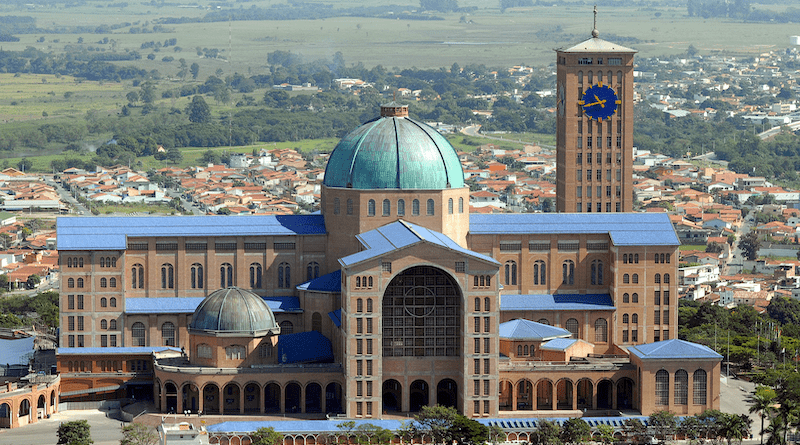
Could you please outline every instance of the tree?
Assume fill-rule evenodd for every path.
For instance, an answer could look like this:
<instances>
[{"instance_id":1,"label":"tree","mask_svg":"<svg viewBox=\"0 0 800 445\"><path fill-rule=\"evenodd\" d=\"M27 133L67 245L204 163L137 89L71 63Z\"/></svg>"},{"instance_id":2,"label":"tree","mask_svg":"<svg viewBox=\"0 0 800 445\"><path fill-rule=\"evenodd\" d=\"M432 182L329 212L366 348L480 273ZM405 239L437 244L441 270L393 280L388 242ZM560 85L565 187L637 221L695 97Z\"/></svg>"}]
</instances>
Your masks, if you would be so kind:
<instances>
[{"instance_id":1,"label":"tree","mask_svg":"<svg viewBox=\"0 0 800 445\"><path fill-rule=\"evenodd\" d=\"M561 442L560 438L561 432L559 425L553 421L543 420L538 420L536 429L531 436L531 443L542 445L560 445Z\"/></svg>"},{"instance_id":2,"label":"tree","mask_svg":"<svg viewBox=\"0 0 800 445\"><path fill-rule=\"evenodd\" d=\"M57 445L89 445L93 443L90 433L90 426L86 420L78 420L61 423L57 431L58 439Z\"/></svg>"},{"instance_id":3,"label":"tree","mask_svg":"<svg viewBox=\"0 0 800 445\"><path fill-rule=\"evenodd\" d=\"M41 283L41 277L38 277L40 276L36 274L32 274L27 278L26 282L29 289L33 289Z\"/></svg>"},{"instance_id":4,"label":"tree","mask_svg":"<svg viewBox=\"0 0 800 445\"><path fill-rule=\"evenodd\" d=\"M418 428L420 433L430 437L434 444L448 443L452 441L451 429L458 415L458 413L455 408L438 405L433 406L423 406L421 412L415 416L415 421L419 424Z\"/></svg>"},{"instance_id":5,"label":"tree","mask_svg":"<svg viewBox=\"0 0 800 445\"><path fill-rule=\"evenodd\" d=\"M610 444L615 441L614 436L614 427L605 424L601 424L596 427L598 437L599 441L605 444Z\"/></svg>"},{"instance_id":6,"label":"tree","mask_svg":"<svg viewBox=\"0 0 800 445\"><path fill-rule=\"evenodd\" d=\"M139 101L139 96L138 92L134 91L131 91L126 94L126 98L131 106L135 105L135 103Z\"/></svg>"},{"instance_id":7,"label":"tree","mask_svg":"<svg viewBox=\"0 0 800 445\"><path fill-rule=\"evenodd\" d=\"M719 243L715 242L710 242L706 247L705 252L710 253L719 253L723 251L723 245Z\"/></svg>"},{"instance_id":8,"label":"tree","mask_svg":"<svg viewBox=\"0 0 800 445\"><path fill-rule=\"evenodd\" d=\"M675 415L668 411L664 410L653 413L649 416L648 423L656 432L657 437L661 440L666 440L668 436L674 434L677 426L677 421Z\"/></svg>"},{"instance_id":9,"label":"tree","mask_svg":"<svg viewBox=\"0 0 800 445\"><path fill-rule=\"evenodd\" d=\"M757 386L753 392L746 399L746 400L750 406L749 413L759 413L759 417L761 418L761 424L760 433L761 439L760 443L763 445L764 425L764 421L774 410L776 394L773 389L766 386Z\"/></svg>"},{"instance_id":10,"label":"tree","mask_svg":"<svg viewBox=\"0 0 800 445\"><path fill-rule=\"evenodd\" d=\"M581 444L590 438L591 434L591 427L583 420L579 418L571 418L563 423L560 436L561 440L565 443Z\"/></svg>"},{"instance_id":11,"label":"tree","mask_svg":"<svg viewBox=\"0 0 800 445\"><path fill-rule=\"evenodd\" d=\"M120 441L120 445L154 445L158 443L159 437L157 433L150 427L143 424L136 423L132 423L122 427L122 433L123 437Z\"/></svg>"},{"instance_id":12,"label":"tree","mask_svg":"<svg viewBox=\"0 0 800 445\"><path fill-rule=\"evenodd\" d=\"M146 82L140 85L141 90L139 94L140 100L146 104L151 104L155 99L155 87L152 82Z\"/></svg>"},{"instance_id":13,"label":"tree","mask_svg":"<svg viewBox=\"0 0 800 445\"><path fill-rule=\"evenodd\" d=\"M212 164L217 165L221 163L221 158L219 154L211 150L207 150L201 157L200 159L205 165Z\"/></svg>"},{"instance_id":14,"label":"tree","mask_svg":"<svg viewBox=\"0 0 800 445\"><path fill-rule=\"evenodd\" d=\"M172 164L177 164L183 160L183 154L179 149L175 147L171 147L166 151L164 159L169 162L174 163Z\"/></svg>"},{"instance_id":15,"label":"tree","mask_svg":"<svg viewBox=\"0 0 800 445\"><path fill-rule=\"evenodd\" d=\"M451 431L452 436L460 445L473 444L484 444L489 438L489 428L475 420L459 414L455 419Z\"/></svg>"},{"instance_id":16,"label":"tree","mask_svg":"<svg viewBox=\"0 0 800 445\"><path fill-rule=\"evenodd\" d=\"M731 445L732 440L736 440L741 443L742 438L749 437L750 424L753 422L749 417L743 414L742 415L723 413L721 417L720 417L718 430L719 436L725 438L728 445Z\"/></svg>"},{"instance_id":17,"label":"tree","mask_svg":"<svg viewBox=\"0 0 800 445\"><path fill-rule=\"evenodd\" d=\"M746 259L752 261L756 259L758 254L758 251L760 247L760 241L756 232L752 231L741 237L739 241L738 247L742 250L744 255Z\"/></svg>"},{"instance_id":18,"label":"tree","mask_svg":"<svg viewBox=\"0 0 800 445\"><path fill-rule=\"evenodd\" d=\"M18 169L23 172L30 171L30 170L32 166L32 162L31 160L27 158L22 158L17 165Z\"/></svg>"},{"instance_id":19,"label":"tree","mask_svg":"<svg viewBox=\"0 0 800 445\"><path fill-rule=\"evenodd\" d=\"M190 71L193 80L197 80L199 73L200 68L199 64L195 62L190 67Z\"/></svg>"},{"instance_id":20,"label":"tree","mask_svg":"<svg viewBox=\"0 0 800 445\"><path fill-rule=\"evenodd\" d=\"M251 445L278 445L282 444L284 439L283 435L275 431L273 427L261 427L255 431L252 435L251 440Z\"/></svg>"},{"instance_id":21,"label":"tree","mask_svg":"<svg viewBox=\"0 0 800 445\"><path fill-rule=\"evenodd\" d=\"M202 96L195 95L192 100L192 101L188 107L187 112L190 121L194 123L207 123L210 119L210 109L205 101Z\"/></svg>"}]
</instances>

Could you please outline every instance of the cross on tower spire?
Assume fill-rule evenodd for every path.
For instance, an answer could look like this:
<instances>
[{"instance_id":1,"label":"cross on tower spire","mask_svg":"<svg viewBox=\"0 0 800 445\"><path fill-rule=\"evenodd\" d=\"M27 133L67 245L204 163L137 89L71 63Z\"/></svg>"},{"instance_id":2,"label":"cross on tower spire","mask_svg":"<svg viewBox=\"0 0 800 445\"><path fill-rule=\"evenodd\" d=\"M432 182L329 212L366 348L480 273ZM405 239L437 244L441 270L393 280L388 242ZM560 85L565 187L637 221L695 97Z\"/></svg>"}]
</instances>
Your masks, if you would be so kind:
<instances>
[{"instance_id":1,"label":"cross on tower spire","mask_svg":"<svg viewBox=\"0 0 800 445\"><path fill-rule=\"evenodd\" d=\"M597 29L597 7L595 4L594 9L594 17L593 28L591 34L593 38L597 38L599 35L599 33Z\"/></svg>"}]
</instances>

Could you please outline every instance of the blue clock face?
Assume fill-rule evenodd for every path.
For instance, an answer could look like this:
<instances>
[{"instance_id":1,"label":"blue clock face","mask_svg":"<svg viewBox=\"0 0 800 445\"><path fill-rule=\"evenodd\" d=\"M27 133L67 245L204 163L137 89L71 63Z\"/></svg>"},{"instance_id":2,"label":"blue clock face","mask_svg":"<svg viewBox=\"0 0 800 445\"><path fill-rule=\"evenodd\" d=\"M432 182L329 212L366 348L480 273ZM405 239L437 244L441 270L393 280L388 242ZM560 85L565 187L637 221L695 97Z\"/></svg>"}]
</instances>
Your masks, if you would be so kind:
<instances>
[{"instance_id":1,"label":"blue clock face","mask_svg":"<svg viewBox=\"0 0 800 445\"><path fill-rule=\"evenodd\" d=\"M586 115L591 119L596 119L600 121L607 119L616 112L618 105L622 103L618 98L613 89L601 83L591 87L584 92L583 99L579 103Z\"/></svg>"}]
</instances>

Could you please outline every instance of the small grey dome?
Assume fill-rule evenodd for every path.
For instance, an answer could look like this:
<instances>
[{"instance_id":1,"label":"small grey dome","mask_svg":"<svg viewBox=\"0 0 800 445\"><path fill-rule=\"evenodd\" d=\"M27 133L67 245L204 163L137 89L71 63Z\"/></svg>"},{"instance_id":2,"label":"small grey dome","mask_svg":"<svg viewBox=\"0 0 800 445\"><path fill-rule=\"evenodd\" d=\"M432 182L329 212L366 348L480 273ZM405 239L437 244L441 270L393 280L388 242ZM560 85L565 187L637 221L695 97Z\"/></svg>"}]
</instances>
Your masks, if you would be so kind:
<instances>
[{"instance_id":1,"label":"small grey dome","mask_svg":"<svg viewBox=\"0 0 800 445\"><path fill-rule=\"evenodd\" d=\"M261 297L249 291L235 287L231 287L215 291L206 298L196 309L189 327L190 332L209 334L217 336L248 336L259 337L271 334L279 334L280 329L270 308Z\"/></svg>"}]
</instances>

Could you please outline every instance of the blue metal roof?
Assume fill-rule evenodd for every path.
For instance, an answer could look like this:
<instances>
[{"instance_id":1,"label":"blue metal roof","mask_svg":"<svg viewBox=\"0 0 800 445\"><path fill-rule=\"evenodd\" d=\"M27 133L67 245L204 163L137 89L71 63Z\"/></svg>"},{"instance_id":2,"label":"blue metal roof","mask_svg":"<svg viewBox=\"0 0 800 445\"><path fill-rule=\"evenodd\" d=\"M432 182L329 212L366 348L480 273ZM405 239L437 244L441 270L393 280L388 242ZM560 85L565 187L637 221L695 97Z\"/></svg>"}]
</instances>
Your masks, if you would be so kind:
<instances>
[{"instance_id":1,"label":"blue metal roof","mask_svg":"<svg viewBox=\"0 0 800 445\"><path fill-rule=\"evenodd\" d=\"M628 348L630 353L638 357L643 360L654 359L716 359L721 360L723 356L719 354L707 346L678 339L673 339L652 343L633 346Z\"/></svg>"},{"instance_id":2,"label":"blue metal roof","mask_svg":"<svg viewBox=\"0 0 800 445\"><path fill-rule=\"evenodd\" d=\"M137 314L139 313L148 314L189 313L193 313L197 307L205 299L202 297L189 297L185 298L171 297L158 297L154 298L125 298L125 313L130 314Z\"/></svg>"},{"instance_id":3,"label":"blue metal roof","mask_svg":"<svg viewBox=\"0 0 800 445\"><path fill-rule=\"evenodd\" d=\"M303 311L300 305L299 298L292 296L273 296L271 297L262 297L269 307L274 313L302 313Z\"/></svg>"},{"instance_id":4,"label":"blue metal roof","mask_svg":"<svg viewBox=\"0 0 800 445\"><path fill-rule=\"evenodd\" d=\"M127 248L126 237L189 236L199 237L206 236L247 236L326 234L323 215L253 215L251 216L156 216L134 217L61 217L57 219L57 237L59 250L123 250Z\"/></svg>"},{"instance_id":5,"label":"blue metal roof","mask_svg":"<svg viewBox=\"0 0 800 445\"><path fill-rule=\"evenodd\" d=\"M341 327L342 322L341 317L341 309L337 309L337 310L327 313L336 327Z\"/></svg>"},{"instance_id":6,"label":"blue metal roof","mask_svg":"<svg viewBox=\"0 0 800 445\"><path fill-rule=\"evenodd\" d=\"M395 250L407 247L420 242L425 242L488 262L500 266L496 260L488 256L471 251L462 247L444 234L405 221L399 220L370 231L357 235L357 239L361 242L365 250L339 259L340 264L346 267L380 256Z\"/></svg>"},{"instance_id":7,"label":"blue metal roof","mask_svg":"<svg viewBox=\"0 0 800 445\"><path fill-rule=\"evenodd\" d=\"M65 348L57 348L56 353L59 355L71 355L75 354L82 355L113 354L136 355L148 355L159 352L170 351L180 352L181 348L169 347L75 347L71 348L67 347Z\"/></svg>"},{"instance_id":8,"label":"blue metal roof","mask_svg":"<svg viewBox=\"0 0 800 445\"><path fill-rule=\"evenodd\" d=\"M568 337L573 335L565 329L523 319L517 319L499 324L499 337L505 339L539 341L562 337Z\"/></svg>"},{"instance_id":9,"label":"blue metal roof","mask_svg":"<svg viewBox=\"0 0 800 445\"><path fill-rule=\"evenodd\" d=\"M330 292L337 293L341 292L341 270L337 270L330 273L303 283L297 286L298 290L321 292Z\"/></svg>"},{"instance_id":10,"label":"blue metal roof","mask_svg":"<svg viewBox=\"0 0 800 445\"><path fill-rule=\"evenodd\" d=\"M500 300L500 311L525 310L546 310L550 311L557 310L615 310L610 294L539 294L535 295L501 295Z\"/></svg>"},{"instance_id":11,"label":"blue metal roof","mask_svg":"<svg viewBox=\"0 0 800 445\"><path fill-rule=\"evenodd\" d=\"M279 359L282 364L324 362L334 359L330 340L320 333L315 331L297 333L281 335L278 338L278 355Z\"/></svg>"},{"instance_id":12,"label":"blue metal roof","mask_svg":"<svg viewBox=\"0 0 800 445\"><path fill-rule=\"evenodd\" d=\"M35 337L24 337L26 338L10 339L0 339L0 364L23 365L27 365L32 357L34 350L34 345Z\"/></svg>"},{"instance_id":13,"label":"blue metal roof","mask_svg":"<svg viewBox=\"0 0 800 445\"><path fill-rule=\"evenodd\" d=\"M667 214L663 213L527 213L523 214L470 214L470 234L566 234L609 234L614 245L621 246L654 245L675 246L681 245Z\"/></svg>"},{"instance_id":14,"label":"blue metal roof","mask_svg":"<svg viewBox=\"0 0 800 445\"><path fill-rule=\"evenodd\" d=\"M569 338L557 338L546 342L540 345L540 349L553 350L563 351L567 349L579 340L575 339Z\"/></svg>"}]
</instances>

